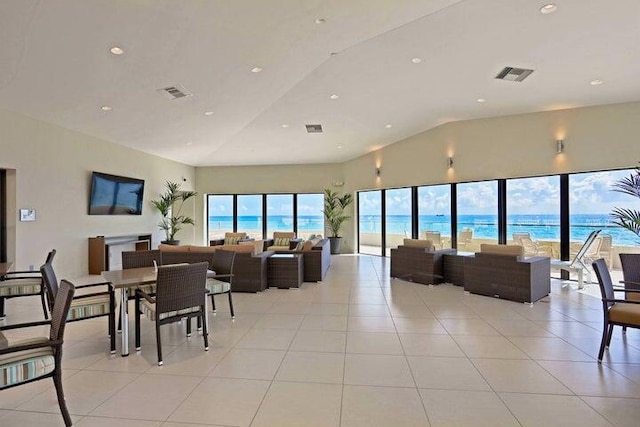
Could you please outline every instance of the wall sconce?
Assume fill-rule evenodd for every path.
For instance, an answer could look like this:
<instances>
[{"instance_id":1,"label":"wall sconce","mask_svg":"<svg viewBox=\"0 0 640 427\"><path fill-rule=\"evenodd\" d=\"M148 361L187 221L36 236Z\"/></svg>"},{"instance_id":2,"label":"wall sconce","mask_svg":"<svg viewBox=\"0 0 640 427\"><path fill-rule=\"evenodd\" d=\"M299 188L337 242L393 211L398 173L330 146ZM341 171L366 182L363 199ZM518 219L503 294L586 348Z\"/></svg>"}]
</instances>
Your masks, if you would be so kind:
<instances>
[{"instance_id":1,"label":"wall sconce","mask_svg":"<svg viewBox=\"0 0 640 427\"><path fill-rule=\"evenodd\" d=\"M559 140L556 141L556 148L557 154L560 154L564 152L564 141L559 139Z\"/></svg>"},{"instance_id":2,"label":"wall sconce","mask_svg":"<svg viewBox=\"0 0 640 427\"><path fill-rule=\"evenodd\" d=\"M378 179L381 175L381 169L378 167L376 167L376 177L378 177Z\"/></svg>"},{"instance_id":3,"label":"wall sconce","mask_svg":"<svg viewBox=\"0 0 640 427\"><path fill-rule=\"evenodd\" d=\"M449 157L447 157L447 166L448 168L452 168L452 167L454 163L453 157L451 156Z\"/></svg>"}]
</instances>

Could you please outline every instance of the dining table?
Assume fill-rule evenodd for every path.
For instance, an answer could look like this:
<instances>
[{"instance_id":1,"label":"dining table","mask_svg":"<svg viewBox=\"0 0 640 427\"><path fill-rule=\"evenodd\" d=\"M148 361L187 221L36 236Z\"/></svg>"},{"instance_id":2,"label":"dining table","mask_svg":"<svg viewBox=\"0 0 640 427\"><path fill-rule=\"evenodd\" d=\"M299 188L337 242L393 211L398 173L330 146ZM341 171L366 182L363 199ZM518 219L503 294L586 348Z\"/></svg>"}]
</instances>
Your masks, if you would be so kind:
<instances>
[{"instance_id":1,"label":"dining table","mask_svg":"<svg viewBox=\"0 0 640 427\"><path fill-rule=\"evenodd\" d=\"M145 267L115 270L102 271L102 276L106 281L110 282L115 289L120 290L121 341L121 356L125 357L129 355L129 321L128 304L130 292L134 292L140 286L156 283L158 267L153 266L149 267ZM208 315L204 317L207 327L207 332L209 329L209 322ZM208 301L205 297L205 313L208 313ZM216 274L212 270L208 274Z\"/></svg>"}]
</instances>

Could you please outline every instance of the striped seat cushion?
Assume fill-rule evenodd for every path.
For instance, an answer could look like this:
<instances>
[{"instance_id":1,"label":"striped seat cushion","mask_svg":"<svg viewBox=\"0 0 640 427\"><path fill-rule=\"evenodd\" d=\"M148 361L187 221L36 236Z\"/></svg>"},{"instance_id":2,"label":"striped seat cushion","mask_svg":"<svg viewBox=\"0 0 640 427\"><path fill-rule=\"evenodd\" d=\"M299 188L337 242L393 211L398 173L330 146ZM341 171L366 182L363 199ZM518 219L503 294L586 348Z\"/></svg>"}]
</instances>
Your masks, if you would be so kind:
<instances>
[{"instance_id":1,"label":"striped seat cushion","mask_svg":"<svg viewBox=\"0 0 640 427\"><path fill-rule=\"evenodd\" d=\"M218 294L230 291L230 283L211 278L207 278L206 287L211 294Z\"/></svg>"},{"instance_id":2,"label":"striped seat cushion","mask_svg":"<svg viewBox=\"0 0 640 427\"><path fill-rule=\"evenodd\" d=\"M291 238L277 237L279 238L275 238L274 241L273 246L285 246L289 247L290 239Z\"/></svg>"},{"instance_id":3,"label":"striped seat cushion","mask_svg":"<svg viewBox=\"0 0 640 427\"><path fill-rule=\"evenodd\" d=\"M101 295L92 297L73 299L72 301L67 320L75 320L95 316L102 315L110 313L110 302L109 295Z\"/></svg>"},{"instance_id":4,"label":"striped seat cushion","mask_svg":"<svg viewBox=\"0 0 640 427\"><path fill-rule=\"evenodd\" d=\"M145 300L141 300L141 306L140 306L142 313L146 316L152 321L156 320L156 305ZM195 306L189 308L163 313L160 314L159 319L162 320L171 317L197 312L200 310L201 306Z\"/></svg>"},{"instance_id":5,"label":"striped seat cushion","mask_svg":"<svg viewBox=\"0 0 640 427\"><path fill-rule=\"evenodd\" d=\"M42 278L24 278L20 279L11 279L4 281L0 281L0 296L8 296L31 295L40 293L42 282Z\"/></svg>"},{"instance_id":6,"label":"striped seat cushion","mask_svg":"<svg viewBox=\"0 0 640 427\"><path fill-rule=\"evenodd\" d=\"M42 347L39 348L12 353L0 355L0 389L45 375L52 372L55 367L55 361L52 347ZM32 343L49 341L47 338L41 337L39 338L12 342L11 345L22 345Z\"/></svg>"}]
</instances>

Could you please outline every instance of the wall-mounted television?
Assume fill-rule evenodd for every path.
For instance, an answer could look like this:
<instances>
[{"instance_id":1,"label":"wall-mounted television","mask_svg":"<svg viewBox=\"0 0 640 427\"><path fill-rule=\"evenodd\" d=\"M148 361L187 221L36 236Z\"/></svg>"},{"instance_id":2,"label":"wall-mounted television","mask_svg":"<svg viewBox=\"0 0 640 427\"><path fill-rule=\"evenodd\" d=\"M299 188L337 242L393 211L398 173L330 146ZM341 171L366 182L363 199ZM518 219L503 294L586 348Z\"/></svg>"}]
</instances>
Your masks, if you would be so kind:
<instances>
[{"instance_id":1,"label":"wall-mounted television","mask_svg":"<svg viewBox=\"0 0 640 427\"><path fill-rule=\"evenodd\" d=\"M90 198L89 203L89 215L141 215L142 209L144 186L144 180L95 172L92 173Z\"/></svg>"}]
</instances>

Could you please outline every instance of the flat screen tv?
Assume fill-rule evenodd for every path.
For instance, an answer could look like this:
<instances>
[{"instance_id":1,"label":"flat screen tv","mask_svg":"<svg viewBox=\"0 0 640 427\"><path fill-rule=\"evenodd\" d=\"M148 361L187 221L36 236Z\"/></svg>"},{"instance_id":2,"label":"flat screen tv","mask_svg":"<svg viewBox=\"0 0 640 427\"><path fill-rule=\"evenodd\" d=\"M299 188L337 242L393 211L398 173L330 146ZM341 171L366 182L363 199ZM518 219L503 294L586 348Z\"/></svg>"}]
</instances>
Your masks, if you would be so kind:
<instances>
[{"instance_id":1,"label":"flat screen tv","mask_svg":"<svg viewBox=\"0 0 640 427\"><path fill-rule=\"evenodd\" d=\"M93 172L92 176L89 206L89 215L141 215L142 211L144 184L144 180L113 175L96 172Z\"/></svg>"}]
</instances>

